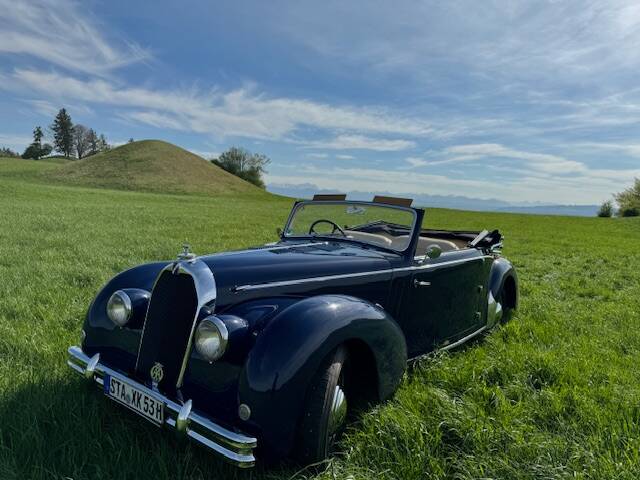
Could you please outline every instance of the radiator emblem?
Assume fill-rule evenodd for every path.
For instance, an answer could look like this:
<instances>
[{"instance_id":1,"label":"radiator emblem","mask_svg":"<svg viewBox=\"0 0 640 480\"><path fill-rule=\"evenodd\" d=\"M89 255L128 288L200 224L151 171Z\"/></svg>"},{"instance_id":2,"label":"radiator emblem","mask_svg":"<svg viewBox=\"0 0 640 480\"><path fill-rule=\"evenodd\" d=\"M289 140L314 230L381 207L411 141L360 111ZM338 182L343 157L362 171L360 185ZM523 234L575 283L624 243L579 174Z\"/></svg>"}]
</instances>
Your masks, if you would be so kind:
<instances>
[{"instance_id":1,"label":"radiator emblem","mask_svg":"<svg viewBox=\"0 0 640 480\"><path fill-rule=\"evenodd\" d=\"M153 382L157 384L161 381L164 375L162 363L161 365L158 361L152 367L150 370L150 375Z\"/></svg>"}]
</instances>

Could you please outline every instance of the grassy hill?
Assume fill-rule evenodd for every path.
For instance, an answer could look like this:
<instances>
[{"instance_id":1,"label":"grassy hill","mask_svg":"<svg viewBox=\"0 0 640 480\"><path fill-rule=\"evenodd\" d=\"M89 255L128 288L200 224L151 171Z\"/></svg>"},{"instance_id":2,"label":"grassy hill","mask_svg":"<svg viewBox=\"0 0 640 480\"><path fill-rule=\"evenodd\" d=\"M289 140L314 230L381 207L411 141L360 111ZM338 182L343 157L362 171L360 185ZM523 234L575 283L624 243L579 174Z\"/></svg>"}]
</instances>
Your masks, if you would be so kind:
<instances>
[{"instance_id":1,"label":"grassy hill","mask_svg":"<svg viewBox=\"0 0 640 480\"><path fill-rule=\"evenodd\" d=\"M167 193L218 195L267 195L264 191L225 171L196 155L172 144L157 140L144 140L126 144L103 153L91 156L81 160L68 162L55 171L47 171L46 180L54 182L80 186L127 190Z\"/></svg>"},{"instance_id":2,"label":"grassy hill","mask_svg":"<svg viewBox=\"0 0 640 480\"><path fill-rule=\"evenodd\" d=\"M53 168L43 162L0 161L0 479L203 479L207 478L276 479L302 478L463 479L488 478L513 479L640 479L640 219L604 219L469 212L429 209L426 222L434 228L476 229L499 228L506 236L504 253L517 266L521 287L521 307L512 320L473 345L427 359L407 373L395 398L364 413L349 429L340 454L317 471L297 472L288 465L240 473L196 446L183 443L102 397L99 391L88 387L65 367L66 347L77 344L84 314L95 293L113 274L138 263L174 257L183 241L189 241L196 253L212 252L275 240L274 227L283 225L292 201L276 197L172 195L37 184L23 169Z\"/></svg>"}]
</instances>

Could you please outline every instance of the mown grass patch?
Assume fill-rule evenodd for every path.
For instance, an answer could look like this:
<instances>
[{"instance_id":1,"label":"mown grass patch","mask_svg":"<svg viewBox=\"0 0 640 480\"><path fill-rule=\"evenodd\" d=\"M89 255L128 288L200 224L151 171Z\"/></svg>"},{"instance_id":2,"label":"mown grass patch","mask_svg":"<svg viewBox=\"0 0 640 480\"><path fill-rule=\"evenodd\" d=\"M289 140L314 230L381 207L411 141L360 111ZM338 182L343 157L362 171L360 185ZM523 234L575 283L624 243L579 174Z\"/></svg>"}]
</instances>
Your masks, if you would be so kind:
<instances>
[{"instance_id":1,"label":"mown grass patch","mask_svg":"<svg viewBox=\"0 0 640 480\"><path fill-rule=\"evenodd\" d=\"M505 255L517 265L521 285L521 306L512 321L485 338L458 351L434 356L408 372L395 398L368 411L350 427L339 454L318 471L305 470L296 477L343 478L636 478L640 477L640 259L640 222L636 219L594 219L428 210L427 223L436 228L476 229L498 228L506 234ZM46 164L5 162L0 162L0 478L138 479L143 478L290 478L297 470L286 465L240 473L196 446L179 442L101 397L65 367L66 347L76 343L84 313L95 292L116 272L141 262L174 257L184 240L198 253L225 250L275 240L275 228L284 224L291 202L281 199L154 194L54 186L32 182L33 172Z\"/></svg>"}]
</instances>

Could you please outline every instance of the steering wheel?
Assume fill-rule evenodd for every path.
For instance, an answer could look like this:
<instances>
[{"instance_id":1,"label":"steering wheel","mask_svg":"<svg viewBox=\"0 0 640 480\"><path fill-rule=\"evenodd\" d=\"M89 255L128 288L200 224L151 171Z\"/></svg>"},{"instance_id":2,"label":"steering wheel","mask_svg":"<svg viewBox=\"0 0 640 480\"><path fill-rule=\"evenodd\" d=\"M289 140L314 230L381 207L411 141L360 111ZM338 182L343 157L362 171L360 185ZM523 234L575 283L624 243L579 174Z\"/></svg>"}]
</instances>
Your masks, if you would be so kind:
<instances>
[{"instance_id":1,"label":"steering wheel","mask_svg":"<svg viewBox=\"0 0 640 480\"><path fill-rule=\"evenodd\" d=\"M333 228L331 234L333 234L337 231L341 233L343 237L347 237L347 236L343 229L333 221L326 219L318 219L312 223L309 229L309 234L313 233L317 234L314 229L315 226L320 223L326 223L330 224Z\"/></svg>"}]
</instances>

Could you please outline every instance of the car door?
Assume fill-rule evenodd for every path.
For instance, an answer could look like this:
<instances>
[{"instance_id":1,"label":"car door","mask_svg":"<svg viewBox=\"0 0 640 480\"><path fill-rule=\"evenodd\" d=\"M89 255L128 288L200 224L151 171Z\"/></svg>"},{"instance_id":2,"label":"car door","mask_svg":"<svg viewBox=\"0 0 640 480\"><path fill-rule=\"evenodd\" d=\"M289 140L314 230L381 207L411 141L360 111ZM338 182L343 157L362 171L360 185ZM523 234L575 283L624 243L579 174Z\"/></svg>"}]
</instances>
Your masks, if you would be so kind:
<instances>
[{"instance_id":1,"label":"car door","mask_svg":"<svg viewBox=\"0 0 640 480\"><path fill-rule=\"evenodd\" d=\"M430 351L437 347L448 345L480 328L482 324L482 300L486 292L485 257L475 252L466 252L462 255L444 255L436 259L426 259L422 264L416 263L411 271L405 305L404 326L409 353L411 357Z\"/></svg>"}]
</instances>

